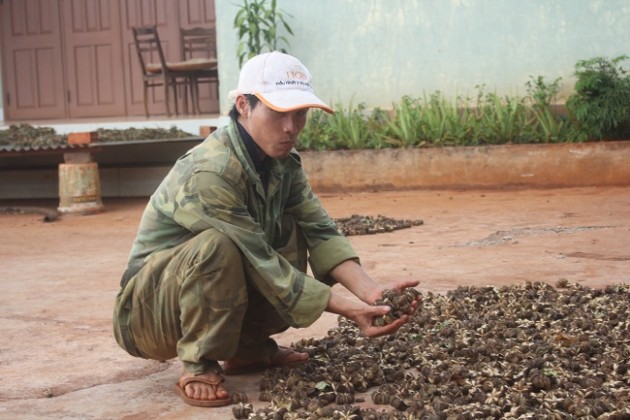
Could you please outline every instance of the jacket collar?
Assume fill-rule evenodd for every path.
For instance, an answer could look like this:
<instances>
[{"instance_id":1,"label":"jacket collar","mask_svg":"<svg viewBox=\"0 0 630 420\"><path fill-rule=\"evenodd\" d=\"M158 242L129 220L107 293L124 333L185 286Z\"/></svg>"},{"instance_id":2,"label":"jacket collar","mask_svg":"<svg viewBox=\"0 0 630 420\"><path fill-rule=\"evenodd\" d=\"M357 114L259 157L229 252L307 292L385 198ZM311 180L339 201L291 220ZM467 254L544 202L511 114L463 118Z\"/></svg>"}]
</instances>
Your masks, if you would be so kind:
<instances>
[{"instance_id":1,"label":"jacket collar","mask_svg":"<svg viewBox=\"0 0 630 420\"><path fill-rule=\"evenodd\" d=\"M236 126L239 134L242 140L246 150L254 166L255 171L259 174L268 170L269 159L265 159L261 158L261 151L259 147L251 136L239 122L236 122Z\"/></svg>"}]
</instances>

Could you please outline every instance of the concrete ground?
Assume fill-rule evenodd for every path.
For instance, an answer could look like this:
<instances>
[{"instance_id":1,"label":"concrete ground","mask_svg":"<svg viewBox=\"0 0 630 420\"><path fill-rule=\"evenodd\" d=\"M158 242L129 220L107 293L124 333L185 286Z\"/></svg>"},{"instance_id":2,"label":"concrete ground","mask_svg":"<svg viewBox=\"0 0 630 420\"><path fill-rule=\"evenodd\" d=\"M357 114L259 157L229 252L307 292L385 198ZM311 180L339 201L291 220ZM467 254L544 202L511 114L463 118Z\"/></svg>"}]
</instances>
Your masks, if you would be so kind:
<instances>
[{"instance_id":1,"label":"concrete ground","mask_svg":"<svg viewBox=\"0 0 630 420\"><path fill-rule=\"evenodd\" d=\"M66 215L53 223L43 223L37 214L0 214L0 309L0 419L150 419L232 419L231 407L208 409L186 406L174 393L171 386L180 376L181 366L175 359L164 363L135 359L117 347L111 332L112 305L146 199L105 199L105 212L88 216ZM333 218L356 214L425 220L423 225L389 233L351 237L365 267L380 282L402 277L420 280L420 291L444 292L460 285L496 285L535 281L554 283L562 277L594 288L616 283L630 283L630 187L523 190L433 190L322 194L321 198ZM276 337L280 343L290 344L302 337L321 337L336 324L336 317L326 314L308 329L288 331ZM251 401L258 407L258 374L227 378L228 389L248 392ZM56 201L12 203L0 202L0 206L20 204L57 207Z\"/></svg>"}]
</instances>

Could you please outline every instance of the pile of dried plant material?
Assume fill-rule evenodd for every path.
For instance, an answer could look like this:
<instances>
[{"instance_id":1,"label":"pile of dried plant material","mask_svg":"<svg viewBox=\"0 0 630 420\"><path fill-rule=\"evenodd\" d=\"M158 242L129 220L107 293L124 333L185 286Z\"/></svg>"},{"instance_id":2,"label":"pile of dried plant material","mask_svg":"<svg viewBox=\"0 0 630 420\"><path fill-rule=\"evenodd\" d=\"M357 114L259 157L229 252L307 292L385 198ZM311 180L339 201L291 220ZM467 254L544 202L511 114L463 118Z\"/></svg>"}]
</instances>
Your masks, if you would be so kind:
<instances>
[{"instance_id":1,"label":"pile of dried plant material","mask_svg":"<svg viewBox=\"0 0 630 420\"><path fill-rule=\"evenodd\" d=\"M139 128L117 129L100 129L96 130L98 142L113 142L136 141L149 140L186 138L196 137L192 134L181 130L173 126L169 129L157 128Z\"/></svg>"},{"instance_id":2,"label":"pile of dried plant material","mask_svg":"<svg viewBox=\"0 0 630 420\"><path fill-rule=\"evenodd\" d=\"M614 285L601 289L593 289L559 280L556 287L540 282L498 287L460 287L445 294L424 294L422 303L409 322L393 335L372 339L362 336L352 322L344 319L322 339L303 339L292 346L310 354L310 360L304 366L266 371L261 379L259 400L270 402L266 407L246 410L249 419L458 419L519 418L572 419L630 419L630 289L629 285Z\"/></svg>"},{"instance_id":3,"label":"pile of dried plant material","mask_svg":"<svg viewBox=\"0 0 630 420\"><path fill-rule=\"evenodd\" d=\"M63 135L57 134L53 128L45 127L35 127L28 124L20 124L18 125L10 125L8 128L0 130L0 146L8 145L20 148L33 147L49 147L67 144L67 136Z\"/></svg>"},{"instance_id":4,"label":"pile of dried plant material","mask_svg":"<svg viewBox=\"0 0 630 420\"><path fill-rule=\"evenodd\" d=\"M373 234L393 231L423 224L423 220L417 219L418 220L395 219L379 215L375 218L371 216L355 215L348 217L335 219L339 231L346 236L357 235Z\"/></svg>"},{"instance_id":5,"label":"pile of dried plant material","mask_svg":"<svg viewBox=\"0 0 630 420\"><path fill-rule=\"evenodd\" d=\"M50 147L63 145L67 144L67 135L57 134L53 128L47 127L35 127L28 124L10 125L7 129L0 130L0 146L5 145L9 145L22 148L27 147ZM189 138L195 136L173 126L169 129L157 128L138 128L116 129L97 129L97 141L103 143L131 141Z\"/></svg>"}]
</instances>

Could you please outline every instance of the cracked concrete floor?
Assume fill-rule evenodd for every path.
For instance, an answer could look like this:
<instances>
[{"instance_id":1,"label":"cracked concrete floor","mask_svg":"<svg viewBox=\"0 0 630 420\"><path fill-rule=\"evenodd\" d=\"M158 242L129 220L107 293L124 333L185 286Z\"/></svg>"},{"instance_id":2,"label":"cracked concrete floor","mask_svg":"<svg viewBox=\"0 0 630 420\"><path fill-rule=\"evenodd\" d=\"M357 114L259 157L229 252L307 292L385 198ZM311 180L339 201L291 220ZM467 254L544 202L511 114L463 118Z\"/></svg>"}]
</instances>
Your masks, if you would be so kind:
<instances>
[{"instance_id":1,"label":"cracked concrete floor","mask_svg":"<svg viewBox=\"0 0 630 420\"><path fill-rule=\"evenodd\" d=\"M0 419L143 419L147 418L232 419L231 407L208 409L186 406L171 391L182 367L175 359L164 363L134 359L118 348L111 335L111 311L120 276L146 199L104 199L106 212L87 216L67 215L52 223L43 223L37 214L0 214L0 309ZM422 291L444 292L460 285L498 285L540 280L554 284L560 277L592 287L630 281L630 187L530 190L440 191L402 191L325 194L319 195L334 219L355 214L425 220L423 225L389 233L350 237L366 267L376 279L386 281L398 277L418 279ZM308 329L287 331L276 338L287 345L303 337L321 337L336 324L336 317L327 313ZM256 408L262 404L257 402L259 374L227 378L229 390L247 391ZM3 204L56 207L55 201Z\"/></svg>"}]
</instances>

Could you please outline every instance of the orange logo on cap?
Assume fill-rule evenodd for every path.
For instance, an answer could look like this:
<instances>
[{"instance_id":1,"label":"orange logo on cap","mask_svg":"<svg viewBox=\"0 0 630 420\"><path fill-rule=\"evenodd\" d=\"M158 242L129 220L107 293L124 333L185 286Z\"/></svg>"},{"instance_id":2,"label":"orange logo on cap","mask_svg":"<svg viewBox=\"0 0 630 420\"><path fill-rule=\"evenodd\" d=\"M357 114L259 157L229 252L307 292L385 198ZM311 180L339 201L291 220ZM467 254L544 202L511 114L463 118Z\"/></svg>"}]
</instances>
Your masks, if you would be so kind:
<instances>
[{"instance_id":1,"label":"orange logo on cap","mask_svg":"<svg viewBox=\"0 0 630 420\"><path fill-rule=\"evenodd\" d=\"M303 72L299 70L291 70L287 71L287 77L290 79L302 80L306 80L307 78L306 74Z\"/></svg>"},{"instance_id":2,"label":"orange logo on cap","mask_svg":"<svg viewBox=\"0 0 630 420\"><path fill-rule=\"evenodd\" d=\"M312 89L311 85L309 82L310 77L307 72L302 68L298 66L294 66L289 68L285 70L285 76L284 80L279 80L275 82L275 85L279 87L310 89Z\"/></svg>"}]
</instances>

